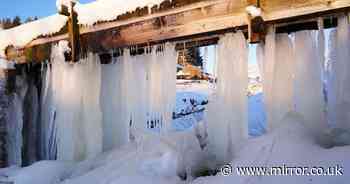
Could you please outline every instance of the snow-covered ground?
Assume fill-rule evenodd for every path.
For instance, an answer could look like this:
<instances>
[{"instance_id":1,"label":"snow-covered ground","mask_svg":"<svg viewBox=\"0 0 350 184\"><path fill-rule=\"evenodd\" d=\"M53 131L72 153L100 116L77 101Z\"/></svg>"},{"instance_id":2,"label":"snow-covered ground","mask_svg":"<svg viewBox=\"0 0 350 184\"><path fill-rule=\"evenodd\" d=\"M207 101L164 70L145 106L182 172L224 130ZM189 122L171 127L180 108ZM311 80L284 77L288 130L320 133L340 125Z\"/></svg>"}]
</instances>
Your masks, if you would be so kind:
<instances>
[{"instance_id":1,"label":"snow-covered ground","mask_svg":"<svg viewBox=\"0 0 350 184\"><path fill-rule=\"evenodd\" d=\"M283 120L284 124L273 133L250 139L242 145L240 150L235 152L235 156L231 163L234 172L228 176L223 176L220 172L215 176L208 176L198 177L210 168L210 157L206 154L206 150L200 148L195 132L190 130L174 133L161 137L149 135L138 142L130 143L119 149L102 154L95 158L78 163L67 163L56 161L42 161L24 169L12 168L0 170L1 181L15 181L15 184L97 184L126 184L141 183L152 184L156 183L163 184L180 184L184 183L203 184L232 184L278 184L282 183L301 184L347 184L350 175L347 171L350 167L350 147L336 147L329 149L322 148L313 142L307 129L303 124L303 121L297 113L289 113ZM292 167L322 167L326 168L336 166L342 167L342 176L239 176L234 169L239 166L270 167L279 167L285 165Z\"/></svg>"},{"instance_id":2,"label":"snow-covered ground","mask_svg":"<svg viewBox=\"0 0 350 184\"><path fill-rule=\"evenodd\" d=\"M205 81L186 81L178 80L177 84L177 88L176 105L175 114L180 117L173 120L173 126L175 130L180 131L190 128L194 127L197 123L203 120L204 112L206 108L208 101L208 96L213 93L213 85ZM257 136L261 135L265 132L266 122L266 117L263 105L263 95L261 89L259 90L250 92L251 96L248 96L248 110L249 116L248 120L249 132L250 136ZM195 106L190 102L191 98L195 101ZM181 116L181 114L186 114L188 115Z\"/></svg>"},{"instance_id":3,"label":"snow-covered ground","mask_svg":"<svg viewBox=\"0 0 350 184\"><path fill-rule=\"evenodd\" d=\"M258 93L249 97L249 130L251 138L242 143L240 150L235 151L235 156L231 163L232 175L224 176L220 172L214 176L206 176L220 168L214 168L206 148L202 143L206 136L202 122L203 112L186 115L173 121L174 132L163 136L152 134L144 135L143 138L112 151L104 153L94 158L77 163L56 161L42 161L25 168L12 167L0 170L0 182L15 182L15 184L130 184L138 183L155 184L181 184L185 183L202 184L234 183L239 184L279 184L283 179L283 183L300 184L347 184L350 175L347 171L350 167L350 146L343 147L323 148L317 145L313 140L301 117L297 113L291 112L284 118L280 127L272 133L264 134L266 125L262 102L262 93ZM342 168L342 176L239 176L235 169L242 166L267 167L280 167L285 165L291 167L329 167L338 166ZM177 107L174 114L185 112L190 113L206 107L206 105L192 105L197 103L206 102L212 91L207 82L190 82L178 81L177 89ZM189 99L194 99L195 103L191 103Z\"/></svg>"}]
</instances>

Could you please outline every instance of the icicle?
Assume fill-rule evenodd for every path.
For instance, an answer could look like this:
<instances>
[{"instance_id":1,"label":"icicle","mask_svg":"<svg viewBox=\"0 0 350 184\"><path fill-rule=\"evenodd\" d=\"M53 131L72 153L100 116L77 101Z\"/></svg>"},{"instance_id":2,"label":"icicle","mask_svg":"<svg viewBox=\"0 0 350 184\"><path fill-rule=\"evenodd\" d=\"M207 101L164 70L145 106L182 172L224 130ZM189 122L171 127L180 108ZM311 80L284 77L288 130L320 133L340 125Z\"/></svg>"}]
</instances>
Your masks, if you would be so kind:
<instances>
[{"instance_id":1,"label":"icicle","mask_svg":"<svg viewBox=\"0 0 350 184\"><path fill-rule=\"evenodd\" d=\"M349 56L350 58L350 45L349 24L347 16L343 16L338 18L338 26L336 32L331 32L330 37L330 48L331 68L329 76L328 93L328 113L330 122L337 128L343 128L350 129L350 123L349 125L350 118L348 114L350 107L350 96L348 91L350 90L350 86L349 82L350 78L350 73L347 68L350 68Z\"/></svg>"},{"instance_id":2,"label":"icicle","mask_svg":"<svg viewBox=\"0 0 350 184\"><path fill-rule=\"evenodd\" d=\"M11 103L8 110L7 118L6 122L10 122L12 123L7 123L7 134L8 132L6 143L7 141L7 145L8 165L14 165L21 166L22 164L22 145L23 147L22 137L23 119L23 113L22 109L23 107L21 97L17 94L15 94Z\"/></svg>"},{"instance_id":3,"label":"icicle","mask_svg":"<svg viewBox=\"0 0 350 184\"><path fill-rule=\"evenodd\" d=\"M89 54L87 58L82 60L78 63L73 65L64 62L64 57L62 51L62 43L53 47L52 64L52 71L48 67L45 88L43 95L43 107L42 124L45 130L45 157L48 159L53 159L57 156L58 160L81 160L86 158L95 156L102 151L102 116L100 108L100 90L101 74L100 63L97 56Z\"/></svg>"},{"instance_id":4,"label":"icicle","mask_svg":"<svg viewBox=\"0 0 350 184\"><path fill-rule=\"evenodd\" d=\"M323 94L323 86L321 77L322 75L322 64L320 61L321 56L324 54L323 50L320 46L324 43L316 42L317 31L303 31L295 33L295 59L296 63L295 82L294 90L295 92L295 96L296 112L300 113L304 118L306 125L311 131L314 135L318 136L320 134L325 131L326 127L327 127L325 117L325 106Z\"/></svg>"},{"instance_id":5,"label":"icicle","mask_svg":"<svg viewBox=\"0 0 350 184\"><path fill-rule=\"evenodd\" d=\"M23 120L25 123L23 128L26 130L23 134L24 145L23 150L23 156L22 156L24 160L23 164L25 165L29 165L34 163L34 162L38 160L37 153L39 152L38 149L38 144L37 146L39 136L38 134L39 125L38 127L39 118L38 113L40 109L39 108L39 102L38 91L32 78L28 77L31 78L25 82L28 82L28 89L25 97L24 98L24 107L23 111L24 115Z\"/></svg>"},{"instance_id":6,"label":"icicle","mask_svg":"<svg viewBox=\"0 0 350 184\"><path fill-rule=\"evenodd\" d=\"M84 132L86 143L86 157L93 157L102 152L102 116L100 106L100 98L101 76L101 66L99 58L97 55L89 54L86 60L82 62L83 67L81 69L83 74L81 79L75 82L83 81L83 86L81 89L81 93L83 93L83 99L82 97L83 105L83 110L84 110L82 122L82 127L86 127ZM79 74L79 72L76 73Z\"/></svg>"},{"instance_id":7,"label":"icicle","mask_svg":"<svg viewBox=\"0 0 350 184\"><path fill-rule=\"evenodd\" d=\"M276 39L275 30L273 29L268 31L269 32L266 37L266 41L264 46L260 45L258 46L257 51L257 58L261 72L263 84L264 101L267 117L267 121L268 127L271 131L272 125L272 114L273 92L273 82L275 69L275 65L276 59L275 60L276 46Z\"/></svg>"},{"instance_id":8,"label":"icicle","mask_svg":"<svg viewBox=\"0 0 350 184\"><path fill-rule=\"evenodd\" d=\"M294 79L293 78L295 67L293 51L292 44L290 37L286 34L281 34L276 36L275 50L269 54L275 54L267 57L275 57L272 75L271 81L265 81L271 84L271 88L267 89L268 97L267 101L268 122L269 129L272 130L279 126L283 117L290 111L294 109L293 96ZM270 70L269 66L266 70ZM267 83L266 86L270 86Z\"/></svg>"},{"instance_id":9,"label":"icicle","mask_svg":"<svg viewBox=\"0 0 350 184\"><path fill-rule=\"evenodd\" d=\"M209 145L211 152L219 163L230 161L232 158L232 153L238 149L241 141L248 137L247 125L247 97L248 75L248 54L246 40L241 32L234 34L228 34L220 39L218 49L218 77L217 88L214 96L209 105L206 120L208 124Z\"/></svg>"}]
</instances>

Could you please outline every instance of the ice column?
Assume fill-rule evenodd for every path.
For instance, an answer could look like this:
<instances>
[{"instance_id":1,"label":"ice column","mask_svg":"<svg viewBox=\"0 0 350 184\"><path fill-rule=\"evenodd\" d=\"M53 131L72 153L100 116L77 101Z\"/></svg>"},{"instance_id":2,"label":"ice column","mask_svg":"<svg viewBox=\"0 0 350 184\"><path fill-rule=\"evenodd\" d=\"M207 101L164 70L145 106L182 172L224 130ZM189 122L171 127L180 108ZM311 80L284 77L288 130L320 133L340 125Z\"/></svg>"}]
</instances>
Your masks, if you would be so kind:
<instances>
[{"instance_id":1,"label":"ice column","mask_svg":"<svg viewBox=\"0 0 350 184\"><path fill-rule=\"evenodd\" d=\"M349 113L350 105L350 96L349 92L350 88L350 74L349 70L350 66L350 43L349 22L347 16L343 16L338 18L338 26L335 34L331 34L330 39L331 46L330 49L332 63L331 66L329 83L328 96L328 108L329 118L332 124L337 128L343 128L350 129L350 117Z\"/></svg>"},{"instance_id":2,"label":"ice column","mask_svg":"<svg viewBox=\"0 0 350 184\"><path fill-rule=\"evenodd\" d=\"M241 32L233 34L228 34L221 38L218 45L218 51L217 88L212 98L208 108L206 120L208 124L209 146L210 151L213 155L218 163L222 163L232 160L233 152L238 149L240 144L248 135L247 126L248 128L247 115L247 97L248 75L248 49L246 41L242 33Z\"/></svg>"},{"instance_id":3,"label":"ice column","mask_svg":"<svg viewBox=\"0 0 350 184\"><path fill-rule=\"evenodd\" d=\"M318 134L325 130L326 126L325 111L325 103L323 94L322 73L322 67L321 58L324 54L323 50L317 45L323 45L323 43L316 42L317 40L317 31L302 31L295 33L295 59L296 63L295 80L295 84L294 88L295 96L296 112L300 113L304 118L306 125L311 131L313 133L317 135Z\"/></svg>"},{"instance_id":4,"label":"ice column","mask_svg":"<svg viewBox=\"0 0 350 184\"><path fill-rule=\"evenodd\" d=\"M264 101L267 117L267 123L270 130L272 126L272 119L273 87L273 83L275 68L276 56L275 58L276 44L276 37L275 32L274 30L270 30L266 37L265 45L260 44L257 48L257 58L262 77L264 100Z\"/></svg>"},{"instance_id":5,"label":"ice column","mask_svg":"<svg viewBox=\"0 0 350 184\"><path fill-rule=\"evenodd\" d=\"M102 115L100 105L101 67L98 57L92 54L88 54L87 58L82 60L76 64L69 64L64 62L63 50L61 42L59 45L55 46L52 51L52 68L47 69L43 94L43 107L42 124L45 134L43 134L45 146L43 153L47 159L53 159L57 149L57 159L62 160L82 160L86 158L93 157L102 151Z\"/></svg>"},{"instance_id":6,"label":"ice column","mask_svg":"<svg viewBox=\"0 0 350 184\"><path fill-rule=\"evenodd\" d=\"M22 164L22 151L23 141L22 137L23 119L23 102L21 96L17 94L14 94L13 100L8 110L7 118L8 118L6 122L12 122L7 124L7 130L8 134L7 139L7 143L6 148L7 146L8 161L8 165L14 165L21 166Z\"/></svg>"},{"instance_id":7,"label":"ice column","mask_svg":"<svg viewBox=\"0 0 350 184\"><path fill-rule=\"evenodd\" d=\"M153 121L163 134L170 131L171 127L172 117L172 113L175 107L176 87L176 72L177 54L173 44L158 45L158 49L153 48L150 59L148 63L147 80L148 80L149 88L148 96L149 101L148 114L148 121Z\"/></svg>"},{"instance_id":8,"label":"ice column","mask_svg":"<svg viewBox=\"0 0 350 184\"><path fill-rule=\"evenodd\" d=\"M115 58L113 63L106 65L101 65L102 69L101 104L103 116L103 150L105 151L120 147L121 146L128 142L128 138L129 122L123 119L126 117L123 106L125 99L124 91L122 87L123 62L123 57L118 57L120 58Z\"/></svg>"},{"instance_id":9,"label":"ice column","mask_svg":"<svg viewBox=\"0 0 350 184\"><path fill-rule=\"evenodd\" d=\"M100 99L101 77L101 66L99 58L97 55L89 54L87 58L81 61L81 64L76 65L76 67L81 67L82 78L76 82L81 81L83 85L80 90L83 95L82 100L82 104L83 110L82 119L79 119L79 121L84 123L82 127L84 127L84 134L86 142L86 157L93 157L102 152L102 115L100 105ZM77 90L79 91L79 87ZM79 72L76 73L79 74Z\"/></svg>"},{"instance_id":10,"label":"ice column","mask_svg":"<svg viewBox=\"0 0 350 184\"><path fill-rule=\"evenodd\" d=\"M295 67L295 62L293 56L293 48L292 43L290 37L286 34L278 34L276 36L275 51L267 51L274 55L267 57L275 57L272 75L272 81L271 89L268 89L269 97L267 104L269 110L268 125L269 129L272 130L279 126L283 117L290 111L294 109L293 96L294 79L293 78Z\"/></svg>"}]
</instances>

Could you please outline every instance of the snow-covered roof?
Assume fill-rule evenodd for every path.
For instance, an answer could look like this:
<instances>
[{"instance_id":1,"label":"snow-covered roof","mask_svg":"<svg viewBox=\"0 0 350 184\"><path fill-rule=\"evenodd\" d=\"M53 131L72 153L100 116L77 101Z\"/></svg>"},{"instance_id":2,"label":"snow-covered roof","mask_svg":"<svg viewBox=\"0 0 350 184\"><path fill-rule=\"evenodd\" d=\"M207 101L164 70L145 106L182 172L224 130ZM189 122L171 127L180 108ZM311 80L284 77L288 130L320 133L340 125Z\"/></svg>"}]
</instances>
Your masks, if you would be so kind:
<instances>
[{"instance_id":1,"label":"snow-covered roof","mask_svg":"<svg viewBox=\"0 0 350 184\"><path fill-rule=\"evenodd\" d=\"M51 16L50 16L36 21L20 25L11 29L5 30L0 31L0 57L5 57L5 50L8 46L23 47L34 39L42 35L44 35L43 36L52 34L58 32L66 23L68 18L64 16L56 14Z\"/></svg>"},{"instance_id":2,"label":"snow-covered roof","mask_svg":"<svg viewBox=\"0 0 350 184\"><path fill-rule=\"evenodd\" d=\"M87 4L76 4L75 9L79 15L78 18L79 24L86 25L92 25L99 21L108 21L115 20L118 16L123 14L129 11L133 11L138 7L146 7L146 6L150 8L163 2L165 0L131 0L127 1L123 0L100 0Z\"/></svg>"},{"instance_id":3,"label":"snow-covered roof","mask_svg":"<svg viewBox=\"0 0 350 184\"><path fill-rule=\"evenodd\" d=\"M161 3L161 2L165 0L131 0L126 2L125 0L98 0L92 3L84 4L77 3L74 8L78 15L78 20L79 24L89 26L93 25L98 22L115 20L118 16L123 14L129 11L132 11L139 7L144 7L148 6L150 8ZM32 22L7 30L0 31L0 57L5 57L5 49L11 45L17 47L23 47L39 36L43 36L53 34L59 32L64 25L65 25L67 21L67 17L60 15L56 14L51 16ZM66 2L72 0L58 0L56 5L59 7L59 5Z\"/></svg>"}]
</instances>

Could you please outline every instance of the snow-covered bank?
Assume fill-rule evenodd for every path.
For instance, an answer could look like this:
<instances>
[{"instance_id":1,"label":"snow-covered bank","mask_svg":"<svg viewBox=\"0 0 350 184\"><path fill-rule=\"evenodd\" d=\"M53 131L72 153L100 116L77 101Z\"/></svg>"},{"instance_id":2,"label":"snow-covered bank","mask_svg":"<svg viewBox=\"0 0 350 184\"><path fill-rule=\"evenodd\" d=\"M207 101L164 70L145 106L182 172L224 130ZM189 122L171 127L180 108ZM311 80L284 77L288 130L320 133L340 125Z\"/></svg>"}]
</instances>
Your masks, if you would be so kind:
<instances>
[{"instance_id":1,"label":"snow-covered bank","mask_svg":"<svg viewBox=\"0 0 350 184\"><path fill-rule=\"evenodd\" d=\"M346 172L350 169L350 146L342 147L336 147L329 149L322 148L314 142L301 116L296 113L289 113L283 120L283 124L275 131L271 134L248 140L248 141L236 155L231 163L233 170L232 176L222 176L204 177L196 179L192 184L229 184L233 183L238 184L280 184L282 180L283 183L298 184L327 184L331 183L342 184L347 184L350 176L350 172ZM246 167L250 166L255 167L281 167L284 165L291 167L321 167L325 168L337 166L337 165L343 168L343 176L255 176L239 176L236 172L236 167Z\"/></svg>"},{"instance_id":2,"label":"snow-covered bank","mask_svg":"<svg viewBox=\"0 0 350 184\"><path fill-rule=\"evenodd\" d=\"M203 184L234 183L241 184L279 184L282 179L284 183L297 184L327 184L331 183L342 184L347 184L350 174L346 171L350 170L350 146L336 147L329 149L322 148L315 143L310 135L307 127L299 114L292 112L285 117L281 126L270 134L250 139L242 145L241 150L235 153L234 158L231 163L234 169L231 176L222 176L219 172L217 176L192 178L198 176L198 172L204 172L210 165L210 158L205 150L201 150L194 131L189 131L174 133L164 137L145 135L143 139L126 145L116 150L101 154L97 157L74 164L55 161L49 162L39 162L29 167L18 170L14 167L12 171L7 171L8 179L0 181L16 181L15 184L91 184L134 184L139 183L180 184L184 183ZM234 167L242 166L267 167L283 166L298 167L332 167L338 165L343 168L343 176L238 176ZM0 174L5 173L0 170Z\"/></svg>"}]
</instances>

